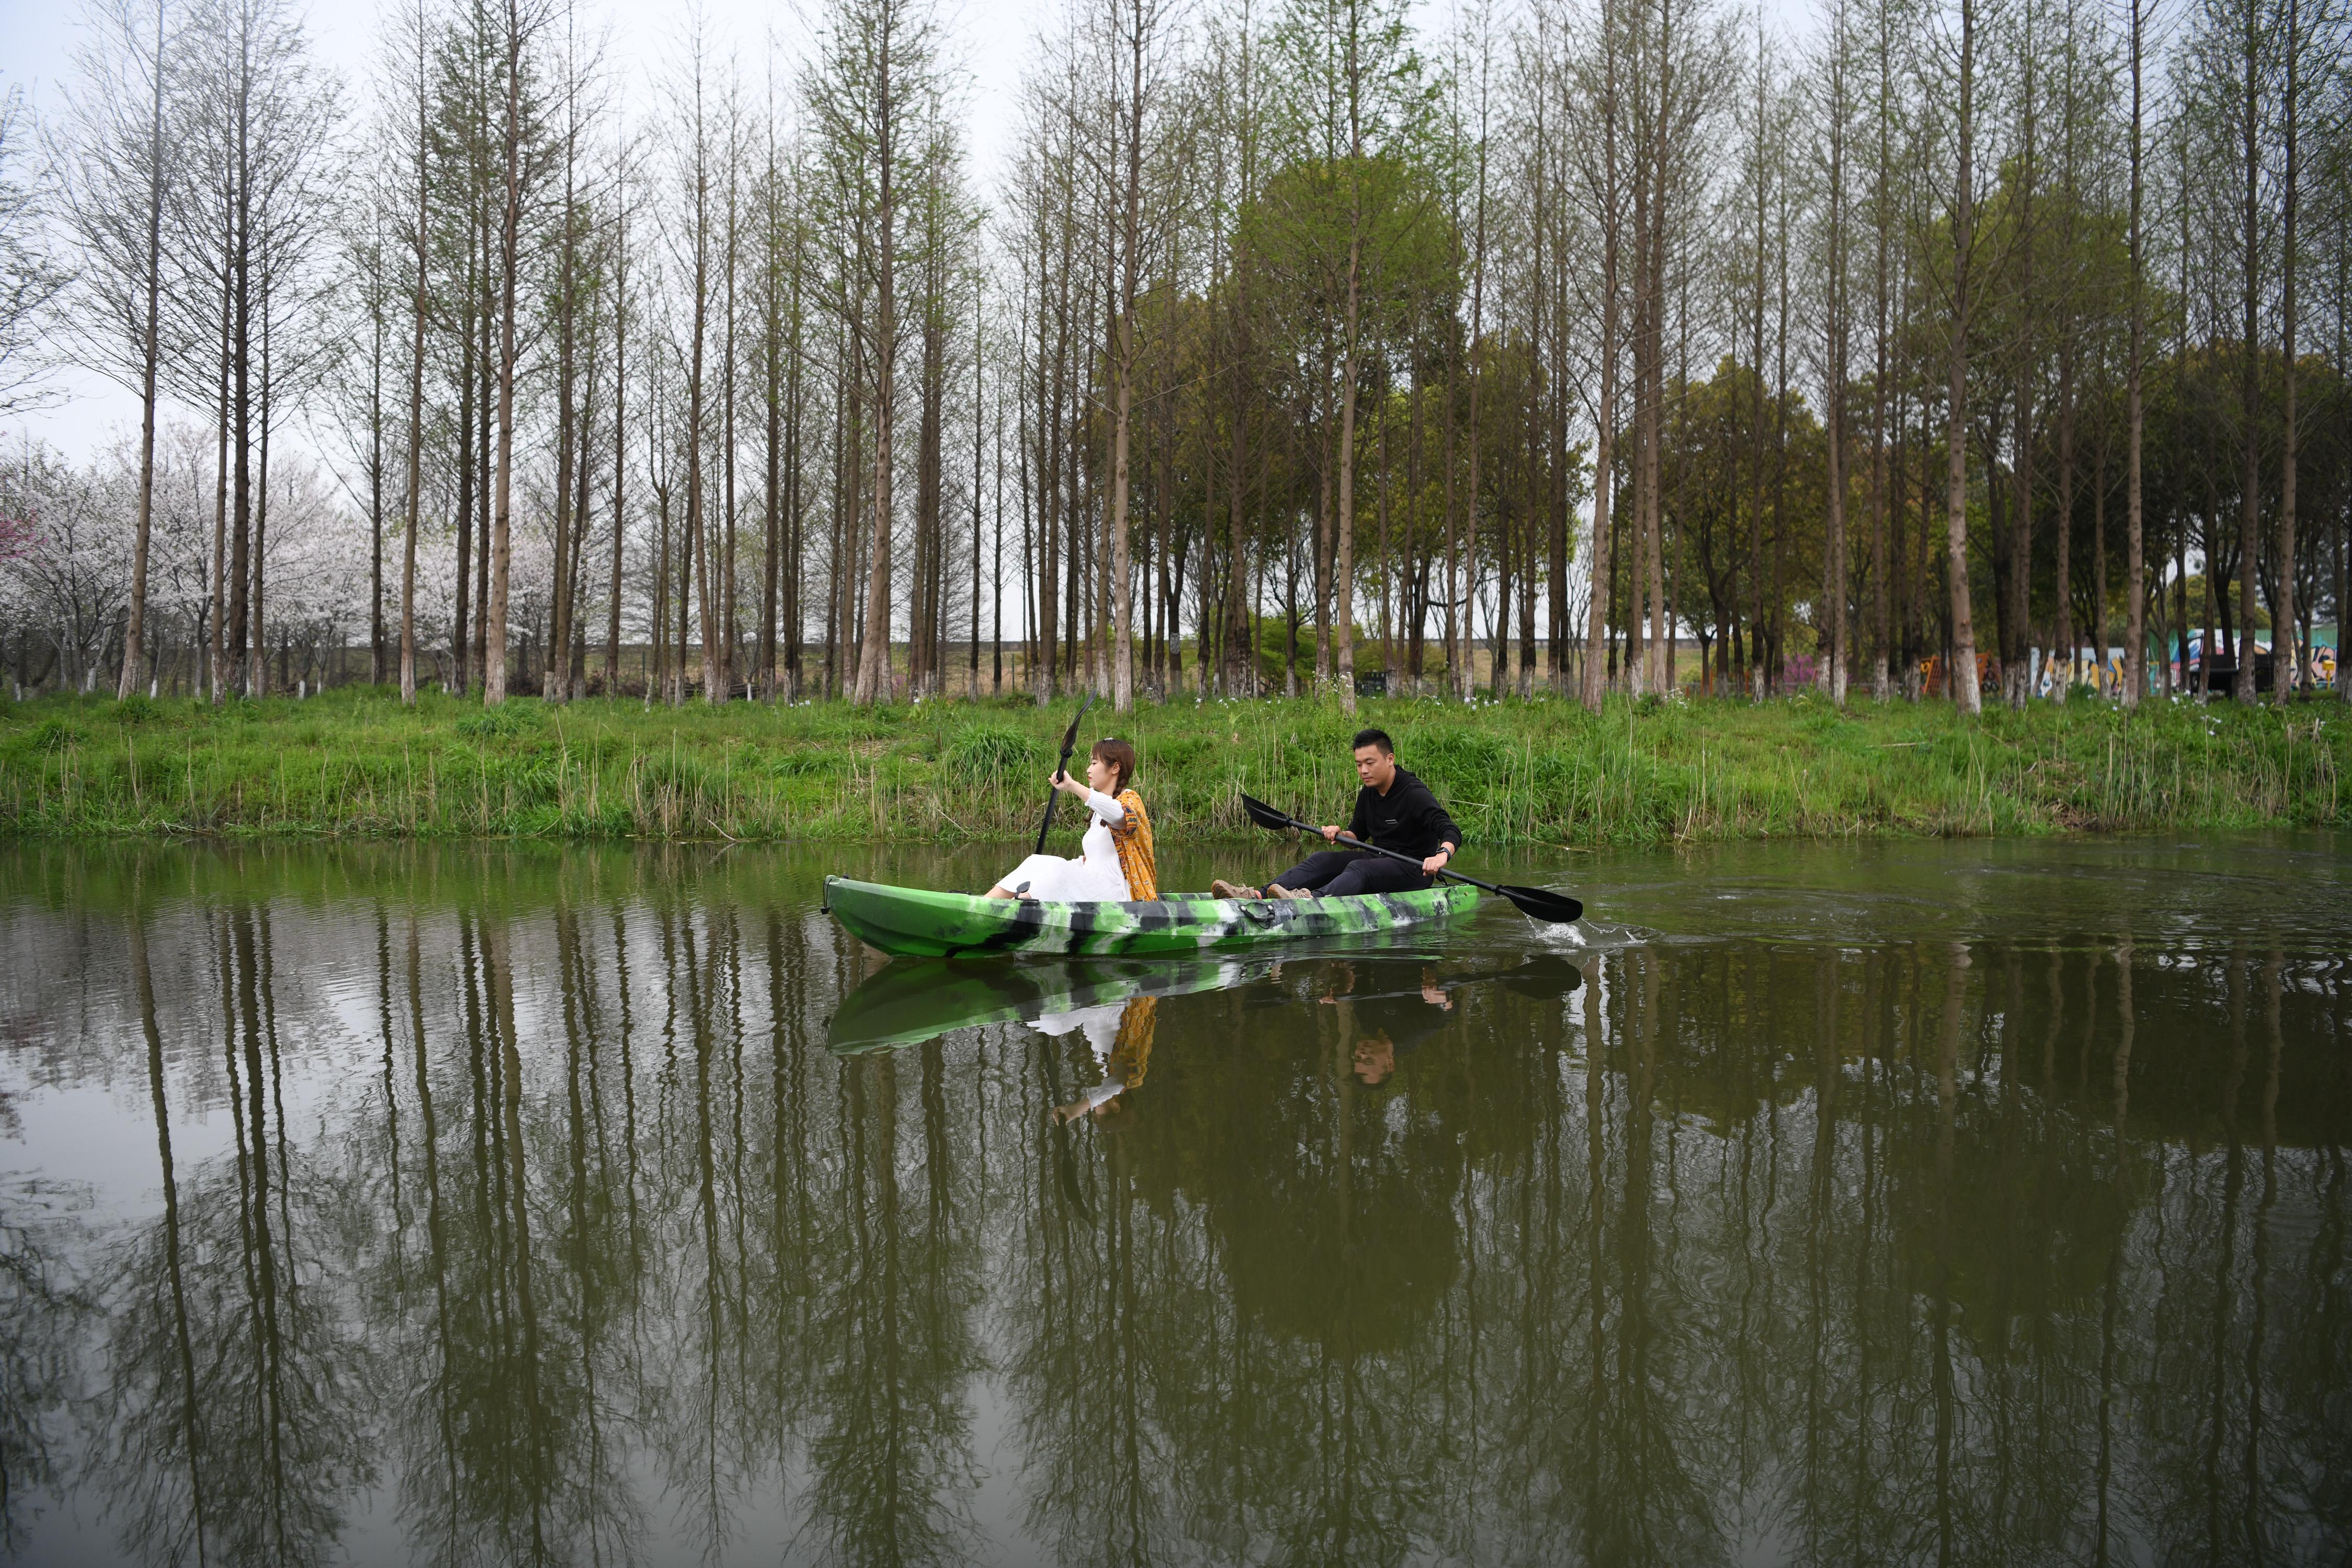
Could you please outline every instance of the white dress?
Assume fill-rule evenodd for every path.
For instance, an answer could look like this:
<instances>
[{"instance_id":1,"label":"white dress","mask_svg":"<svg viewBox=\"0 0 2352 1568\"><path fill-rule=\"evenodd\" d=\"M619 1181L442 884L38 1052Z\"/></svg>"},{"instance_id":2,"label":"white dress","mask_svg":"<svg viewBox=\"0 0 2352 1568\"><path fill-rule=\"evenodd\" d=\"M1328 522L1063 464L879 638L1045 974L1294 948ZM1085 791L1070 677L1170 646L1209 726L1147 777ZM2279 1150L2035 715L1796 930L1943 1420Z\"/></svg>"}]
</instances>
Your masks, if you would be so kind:
<instances>
[{"instance_id":1,"label":"white dress","mask_svg":"<svg viewBox=\"0 0 2352 1568\"><path fill-rule=\"evenodd\" d=\"M1043 1013L1034 1022L1033 1027L1050 1037L1059 1037L1075 1030L1082 1031L1097 1060L1107 1061L1116 1047L1118 1031L1124 1016L1127 1002L1120 1000L1064 1013Z\"/></svg>"},{"instance_id":2,"label":"white dress","mask_svg":"<svg viewBox=\"0 0 2352 1568\"><path fill-rule=\"evenodd\" d=\"M1109 825L1124 821L1125 810L1114 798L1090 790L1085 801L1094 818L1081 840L1082 856L1076 860L1045 855L1031 855L996 884L1021 895L1045 901L1127 901L1130 895Z\"/></svg>"}]
</instances>

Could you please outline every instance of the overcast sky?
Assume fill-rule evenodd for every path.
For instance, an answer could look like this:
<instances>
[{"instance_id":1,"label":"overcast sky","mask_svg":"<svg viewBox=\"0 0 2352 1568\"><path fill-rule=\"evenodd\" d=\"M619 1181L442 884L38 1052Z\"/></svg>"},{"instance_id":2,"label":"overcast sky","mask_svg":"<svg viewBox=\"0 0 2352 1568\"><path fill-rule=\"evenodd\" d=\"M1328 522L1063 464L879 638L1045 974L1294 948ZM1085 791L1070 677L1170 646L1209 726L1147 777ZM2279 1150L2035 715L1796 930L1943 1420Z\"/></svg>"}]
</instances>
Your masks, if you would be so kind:
<instances>
[{"instance_id":1,"label":"overcast sky","mask_svg":"<svg viewBox=\"0 0 2352 1568\"><path fill-rule=\"evenodd\" d=\"M1012 137L1019 75L1033 36L1051 9L1048 0L942 0L945 16L971 75L969 127L977 184L986 194ZM0 0L0 86L21 86L37 112L54 99L80 33L79 0ZM29 416L6 432L12 443L25 431L79 458L137 428L137 398L93 375L61 373L53 384L64 395L56 406ZM584 15L611 30L610 60L629 102L642 103L652 79L676 55L683 5L668 0L582 0ZM703 10L713 38L733 40L748 78L763 79L771 36L778 40L780 57L798 58L814 7L754 0L705 0ZM307 5L313 47L320 61L341 75L360 108L377 35L377 7L369 0ZM1412 0L1415 22L1429 35L1444 31L1453 12L1453 0ZM1803 15L1807 0L1764 0L1765 9L1785 26Z\"/></svg>"}]
</instances>

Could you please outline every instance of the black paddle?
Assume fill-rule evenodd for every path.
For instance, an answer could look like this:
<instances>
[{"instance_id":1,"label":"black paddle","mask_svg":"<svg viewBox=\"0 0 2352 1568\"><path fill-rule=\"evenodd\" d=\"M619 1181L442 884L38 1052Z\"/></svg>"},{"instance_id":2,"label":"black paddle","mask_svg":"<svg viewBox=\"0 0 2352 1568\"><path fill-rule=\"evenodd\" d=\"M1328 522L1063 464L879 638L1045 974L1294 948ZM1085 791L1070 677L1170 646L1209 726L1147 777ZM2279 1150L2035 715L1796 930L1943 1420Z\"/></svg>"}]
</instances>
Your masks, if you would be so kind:
<instances>
[{"instance_id":1,"label":"black paddle","mask_svg":"<svg viewBox=\"0 0 2352 1568\"><path fill-rule=\"evenodd\" d=\"M1067 763L1074 750L1080 724L1093 700L1093 693L1087 692L1065 735L1054 777L1057 783L1064 775ZM1035 854L1043 855L1060 792L1049 786L1049 798L1038 837Z\"/></svg>"},{"instance_id":2,"label":"black paddle","mask_svg":"<svg viewBox=\"0 0 2352 1568\"><path fill-rule=\"evenodd\" d=\"M1580 900L1534 887L1494 885L1447 868L1436 873L1503 897L1529 917L1552 923L1570 923L1580 919L1583 908ZM1257 826L1275 830L1292 828L1320 836L1320 828L1298 820L1244 794L1240 798L1248 816ZM1421 860L1404 853L1364 843L1342 832L1334 842L1420 866Z\"/></svg>"}]
</instances>

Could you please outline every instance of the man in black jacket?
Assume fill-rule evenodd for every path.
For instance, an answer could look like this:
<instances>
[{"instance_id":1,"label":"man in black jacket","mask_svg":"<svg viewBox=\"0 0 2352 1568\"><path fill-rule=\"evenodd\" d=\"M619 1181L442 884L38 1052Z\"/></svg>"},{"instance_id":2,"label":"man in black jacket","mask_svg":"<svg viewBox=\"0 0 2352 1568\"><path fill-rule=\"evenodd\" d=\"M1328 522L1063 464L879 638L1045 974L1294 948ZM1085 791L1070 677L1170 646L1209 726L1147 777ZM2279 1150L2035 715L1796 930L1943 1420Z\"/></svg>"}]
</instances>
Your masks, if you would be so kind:
<instances>
[{"instance_id":1,"label":"man in black jacket","mask_svg":"<svg viewBox=\"0 0 2352 1568\"><path fill-rule=\"evenodd\" d=\"M1424 889L1446 865L1461 841L1461 832L1423 781L1395 764L1391 738L1379 729L1365 729L1354 737L1354 755L1361 787L1346 832L1359 842L1404 853L1421 861L1419 866L1361 849L1332 849L1316 853L1267 886L1265 893L1219 880L1212 889L1222 897L1261 898L1335 897ZM1335 825L1318 829L1327 841L1336 841L1342 829Z\"/></svg>"}]
</instances>

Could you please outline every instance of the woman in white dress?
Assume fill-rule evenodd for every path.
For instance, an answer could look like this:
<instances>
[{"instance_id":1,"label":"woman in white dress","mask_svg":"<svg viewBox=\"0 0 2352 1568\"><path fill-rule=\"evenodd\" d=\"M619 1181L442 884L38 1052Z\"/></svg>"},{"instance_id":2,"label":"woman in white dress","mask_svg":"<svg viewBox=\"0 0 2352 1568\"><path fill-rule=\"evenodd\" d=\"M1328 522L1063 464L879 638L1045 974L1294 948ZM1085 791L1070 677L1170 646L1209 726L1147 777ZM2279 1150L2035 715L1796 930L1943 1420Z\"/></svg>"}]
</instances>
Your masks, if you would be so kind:
<instances>
[{"instance_id":1,"label":"woman in white dress","mask_svg":"<svg viewBox=\"0 0 2352 1568\"><path fill-rule=\"evenodd\" d=\"M1139 796L1127 786L1137 762L1132 748L1123 742L1108 739L1093 747L1083 779L1064 773L1052 780L1052 787L1078 798L1093 818L1081 840L1081 856L1075 859L1033 854L989 890L987 897L1002 899L1025 898L1047 901L1119 901L1157 898L1156 886L1135 887L1136 879L1153 881L1154 870L1150 825Z\"/></svg>"}]
</instances>

